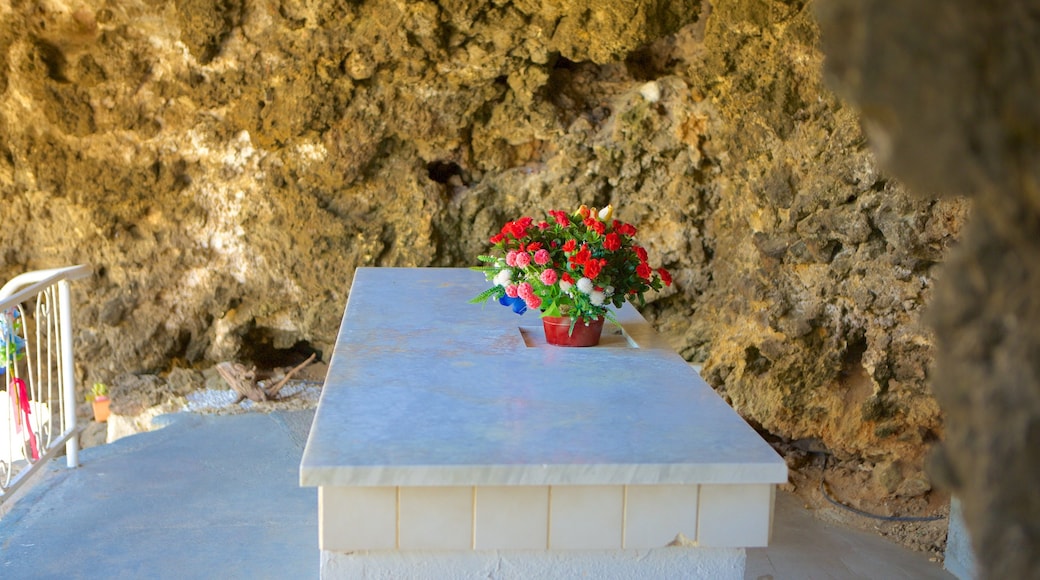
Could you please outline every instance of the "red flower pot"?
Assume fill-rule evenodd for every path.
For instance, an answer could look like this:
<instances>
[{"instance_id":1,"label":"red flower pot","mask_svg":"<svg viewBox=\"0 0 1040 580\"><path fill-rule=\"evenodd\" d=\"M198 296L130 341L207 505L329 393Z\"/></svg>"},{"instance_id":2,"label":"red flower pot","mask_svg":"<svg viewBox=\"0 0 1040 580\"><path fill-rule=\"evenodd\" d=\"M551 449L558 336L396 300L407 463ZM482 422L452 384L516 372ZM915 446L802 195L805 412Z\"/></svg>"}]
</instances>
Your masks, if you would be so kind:
<instances>
[{"instance_id":1,"label":"red flower pot","mask_svg":"<svg viewBox=\"0 0 1040 580\"><path fill-rule=\"evenodd\" d=\"M588 321L578 319L571 330L572 320L568 317L556 317L542 316L542 321L547 342L553 345L571 347L584 347L598 345L602 331L604 322L603 317Z\"/></svg>"}]
</instances>

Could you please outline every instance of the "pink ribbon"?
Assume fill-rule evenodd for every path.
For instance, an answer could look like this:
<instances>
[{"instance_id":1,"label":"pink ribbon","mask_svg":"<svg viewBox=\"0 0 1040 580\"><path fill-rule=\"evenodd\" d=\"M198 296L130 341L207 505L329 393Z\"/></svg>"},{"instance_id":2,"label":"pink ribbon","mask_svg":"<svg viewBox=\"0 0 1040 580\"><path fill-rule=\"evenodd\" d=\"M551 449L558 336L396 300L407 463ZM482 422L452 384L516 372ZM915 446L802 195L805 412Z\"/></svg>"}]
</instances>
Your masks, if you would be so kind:
<instances>
[{"instance_id":1,"label":"pink ribbon","mask_svg":"<svg viewBox=\"0 0 1040 580\"><path fill-rule=\"evenodd\" d=\"M35 461L39 459L39 453L35 434L31 426L29 416L31 413L31 409L25 382L19 378L12 378L9 385L9 390L13 399L15 399L20 413L16 413L15 420L16 428L16 432L21 433L23 425L22 422L24 416L24 426L27 432L31 450L32 458Z\"/></svg>"}]
</instances>

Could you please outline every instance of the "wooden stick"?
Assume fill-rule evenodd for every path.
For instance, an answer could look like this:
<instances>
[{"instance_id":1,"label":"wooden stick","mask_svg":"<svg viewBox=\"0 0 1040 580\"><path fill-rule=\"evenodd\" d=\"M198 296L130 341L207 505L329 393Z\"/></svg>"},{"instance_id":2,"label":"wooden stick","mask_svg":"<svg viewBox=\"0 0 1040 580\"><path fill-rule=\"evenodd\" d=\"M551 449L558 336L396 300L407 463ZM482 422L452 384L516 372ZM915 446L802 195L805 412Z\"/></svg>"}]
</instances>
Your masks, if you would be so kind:
<instances>
[{"instance_id":1,"label":"wooden stick","mask_svg":"<svg viewBox=\"0 0 1040 580\"><path fill-rule=\"evenodd\" d=\"M255 402L262 402L268 398L266 393L258 387L253 379L255 376L255 371L246 370L244 366L240 364L235 364L228 362L222 362L216 365L216 369L221 376L240 396L244 396Z\"/></svg>"},{"instance_id":2,"label":"wooden stick","mask_svg":"<svg viewBox=\"0 0 1040 580\"><path fill-rule=\"evenodd\" d=\"M266 391L267 396L272 398L276 397L279 391L289 380L293 375L313 362L316 356L316 353L312 353L305 361L288 372L281 380Z\"/></svg>"}]
</instances>

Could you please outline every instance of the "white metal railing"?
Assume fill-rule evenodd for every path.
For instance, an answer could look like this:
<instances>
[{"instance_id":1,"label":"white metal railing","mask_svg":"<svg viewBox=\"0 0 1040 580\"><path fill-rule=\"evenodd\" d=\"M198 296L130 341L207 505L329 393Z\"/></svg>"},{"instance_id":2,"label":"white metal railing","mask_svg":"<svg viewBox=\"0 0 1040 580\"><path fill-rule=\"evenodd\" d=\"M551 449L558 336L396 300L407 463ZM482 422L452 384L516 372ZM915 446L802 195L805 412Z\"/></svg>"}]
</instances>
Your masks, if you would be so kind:
<instances>
[{"instance_id":1,"label":"white metal railing","mask_svg":"<svg viewBox=\"0 0 1040 580\"><path fill-rule=\"evenodd\" d=\"M92 273L86 265L28 272L17 276L0 288L0 416L0 503L9 496L31 476L35 469L57 454L64 442L68 468L78 466L78 444L76 436L76 395L73 360L72 308L69 281L88 277Z\"/></svg>"}]
</instances>

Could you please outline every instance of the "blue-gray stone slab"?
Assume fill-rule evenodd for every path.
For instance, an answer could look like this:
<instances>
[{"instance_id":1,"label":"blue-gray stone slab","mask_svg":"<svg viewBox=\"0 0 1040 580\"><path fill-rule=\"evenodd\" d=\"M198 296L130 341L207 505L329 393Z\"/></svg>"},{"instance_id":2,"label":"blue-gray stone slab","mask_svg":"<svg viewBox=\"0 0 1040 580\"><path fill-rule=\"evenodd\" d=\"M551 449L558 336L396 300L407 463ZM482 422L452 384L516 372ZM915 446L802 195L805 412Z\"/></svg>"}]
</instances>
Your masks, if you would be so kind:
<instances>
[{"instance_id":1,"label":"blue-gray stone slab","mask_svg":"<svg viewBox=\"0 0 1040 580\"><path fill-rule=\"evenodd\" d=\"M360 268L356 273L319 406L301 464L300 479L304 486L574 485L649 484L750 484L786 482L787 470L783 459L676 354L630 304L617 312L625 333L607 326L604 346L567 349L544 344L537 311L520 316L497 304L473 305L466 302L488 286L482 273L465 269L431 268Z\"/></svg>"}]
</instances>

